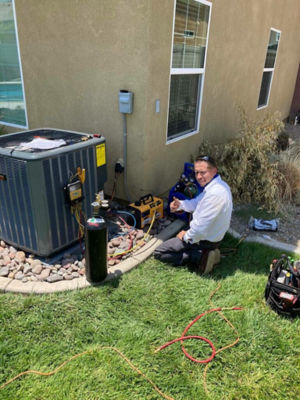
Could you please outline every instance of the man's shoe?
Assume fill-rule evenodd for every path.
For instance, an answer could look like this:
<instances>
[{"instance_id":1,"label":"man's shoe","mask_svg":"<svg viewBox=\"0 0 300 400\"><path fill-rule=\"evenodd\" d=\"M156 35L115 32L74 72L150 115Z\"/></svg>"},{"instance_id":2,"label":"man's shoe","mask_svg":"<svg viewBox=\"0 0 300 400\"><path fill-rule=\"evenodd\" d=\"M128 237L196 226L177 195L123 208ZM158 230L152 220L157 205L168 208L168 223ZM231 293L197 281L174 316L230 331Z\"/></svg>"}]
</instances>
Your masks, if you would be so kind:
<instances>
[{"instance_id":1,"label":"man's shoe","mask_svg":"<svg viewBox=\"0 0 300 400\"><path fill-rule=\"evenodd\" d=\"M217 249L209 251L207 258L206 264L204 267L203 274L207 274L211 272L212 272L214 265L218 264L220 261L221 260L220 251L219 249Z\"/></svg>"}]
</instances>

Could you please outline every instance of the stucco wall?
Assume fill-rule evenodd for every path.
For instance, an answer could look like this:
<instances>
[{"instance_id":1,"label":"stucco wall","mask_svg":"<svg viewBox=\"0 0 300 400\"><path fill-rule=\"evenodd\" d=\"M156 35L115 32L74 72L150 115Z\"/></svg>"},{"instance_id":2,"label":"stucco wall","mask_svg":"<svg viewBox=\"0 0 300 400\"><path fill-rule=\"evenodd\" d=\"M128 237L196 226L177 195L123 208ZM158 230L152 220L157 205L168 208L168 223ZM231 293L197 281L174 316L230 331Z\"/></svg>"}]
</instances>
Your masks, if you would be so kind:
<instances>
[{"instance_id":1,"label":"stucco wall","mask_svg":"<svg viewBox=\"0 0 300 400\"><path fill-rule=\"evenodd\" d=\"M118 93L120 89L127 89L134 92L134 112L127 117L128 131L128 184L132 199L148 192L159 194L165 191L175 183L185 161L189 160L191 154L195 154L203 138L218 142L224 142L236 134L238 127L237 105L243 106L251 118L261 118L269 111L281 110L283 118L288 115L294 90L299 62L300 44L299 35L300 5L298 0L213 0L200 126L200 133L166 146L166 137L174 0L15 0L21 54L29 124L29 128L50 127L102 134L107 138L108 179L106 191L111 192L115 161L123 155L122 117L118 110ZM256 110L269 35L271 27L282 31L272 86L269 106L262 110ZM117 196L124 197L121 176L118 185ZM160 113L155 113L155 102L160 99Z\"/></svg>"},{"instance_id":2,"label":"stucco wall","mask_svg":"<svg viewBox=\"0 0 300 400\"><path fill-rule=\"evenodd\" d=\"M292 101L291 106L290 115L291 119L294 123L296 115L298 115L300 111L300 63L299 65L298 72L296 82L296 84Z\"/></svg>"},{"instance_id":3,"label":"stucco wall","mask_svg":"<svg viewBox=\"0 0 300 400\"><path fill-rule=\"evenodd\" d=\"M158 193L162 192L179 177L184 161L188 161L191 154L196 154L200 143L203 139L218 143L226 142L237 134L239 127L239 118L238 107L242 106L251 119L261 119L269 112L280 111L283 119L288 116L293 95L299 62L300 50L300 3L296 0L287 1L281 0L212 0L212 10L207 55L207 59L199 133L195 135L168 145L163 146L166 136L166 119L168 100L165 95L166 85L161 81L166 78L168 59L168 50L162 58L160 78L157 85L152 81L152 101L161 94L162 98L161 122L148 114L148 132L146 136L147 160L149 165L146 169L145 183L149 184L149 188L154 187ZM270 31L271 27L281 31L281 35L268 107L257 110L257 106ZM159 28L152 26L153 30L152 39L160 35L165 26ZM156 7L152 9L153 21L159 18L159 12ZM169 30L164 36L169 36ZM158 75L153 72L152 77ZM156 120L155 124L149 122Z\"/></svg>"},{"instance_id":4,"label":"stucco wall","mask_svg":"<svg viewBox=\"0 0 300 400\"><path fill-rule=\"evenodd\" d=\"M107 141L107 154L109 178L108 191L112 184L115 160L123 156L122 117L118 109L118 94L120 89L127 89L134 92L134 114L128 116L128 135L129 181L134 180L137 165L142 180L144 173L143 154L145 134L146 95L149 51L147 43L149 19L149 5L147 1L133 0L50 0L15 0L16 10L28 116L29 128L49 127L104 134ZM120 179L120 189L118 195L122 195L122 179ZM133 168L135 172L134 176L129 175Z\"/></svg>"}]
</instances>

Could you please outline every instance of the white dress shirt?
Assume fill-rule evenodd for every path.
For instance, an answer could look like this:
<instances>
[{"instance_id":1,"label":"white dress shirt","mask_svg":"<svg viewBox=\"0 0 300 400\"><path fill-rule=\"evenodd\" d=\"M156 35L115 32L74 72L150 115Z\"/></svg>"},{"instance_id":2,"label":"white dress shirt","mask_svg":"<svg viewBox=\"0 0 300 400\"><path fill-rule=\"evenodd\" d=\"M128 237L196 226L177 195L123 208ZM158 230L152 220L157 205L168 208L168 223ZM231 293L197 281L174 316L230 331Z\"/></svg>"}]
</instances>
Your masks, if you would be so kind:
<instances>
[{"instance_id":1,"label":"white dress shirt","mask_svg":"<svg viewBox=\"0 0 300 400\"><path fill-rule=\"evenodd\" d=\"M190 227L184 235L183 240L190 243L197 243L201 240L207 240L213 242L218 242L222 240L230 225L232 210L232 197L230 189L227 183L222 180L220 176L215 176L204 188L203 192L193 199L180 201L180 208L177 210L183 210L190 213L193 213L192 221L190 223Z\"/></svg>"}]
</instances>

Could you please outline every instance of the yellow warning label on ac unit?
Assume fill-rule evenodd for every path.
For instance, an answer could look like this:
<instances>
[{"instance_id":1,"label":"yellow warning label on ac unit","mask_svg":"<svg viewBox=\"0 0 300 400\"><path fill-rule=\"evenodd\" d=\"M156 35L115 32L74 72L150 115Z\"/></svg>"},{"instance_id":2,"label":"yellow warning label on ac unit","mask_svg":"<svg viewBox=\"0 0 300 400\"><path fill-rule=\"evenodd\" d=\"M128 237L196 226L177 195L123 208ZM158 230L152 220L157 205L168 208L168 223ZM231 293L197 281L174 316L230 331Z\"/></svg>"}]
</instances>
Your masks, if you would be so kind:
<instances>
[{"instance_id":1,"label":"yellow warning label on ac unit","mask_svg":"<svg viewBox=\"0 0 300 400\"><path fill-rule=\"evenodd\" d=\"M79 189L70 191L70 200L73 201L78 200L76 199L82 198L82 192L81 188Z\"/></svg>"},{"instance_id":2,"label":"yellow warning label on ac unit","mask_svg":"<svg viewBox=\"0 0 300 400\"><path fill-rule=\"evenodd\" d=\"M96 153L97 167L99 167L106 164L105 144L105 143L102 144L96 146Z\"/></svg>"}]
</instances>

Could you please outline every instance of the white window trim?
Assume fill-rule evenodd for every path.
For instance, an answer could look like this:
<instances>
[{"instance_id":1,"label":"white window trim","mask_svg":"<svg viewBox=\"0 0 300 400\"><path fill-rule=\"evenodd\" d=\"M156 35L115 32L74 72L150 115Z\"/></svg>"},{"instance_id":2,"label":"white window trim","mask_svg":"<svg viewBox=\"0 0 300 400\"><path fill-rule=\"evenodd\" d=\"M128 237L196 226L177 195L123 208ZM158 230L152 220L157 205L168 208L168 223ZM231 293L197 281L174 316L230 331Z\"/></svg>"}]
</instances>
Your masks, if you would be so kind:
<instances>
[{"instance_id":1,"label":"white window trim","mask_svg":"<svg viewBox=\"0 0 300 400\"><path fill-rule=\"evenodd\" d=\"M280 33L280 35L276 52L276 55L274 64L273 68L263 68L263 73L266 72L272 72L271 77L268 93L267 100L266 104L259 106L257 106L257 110L260 110L265 108L268 107L269 103L270 96L273 79L274 73L275 68L277 60L277 56L281 38L281 31L277 29L271 27L269 33L269 35L267 47L267 51L268 53L269 40L270 36L270 32L273 31L279 33ZM260 96L261 87L260 85L260 89L259 94ZM262 81L263 77L262 75L261 83L262 85Z\"/></svg>"},{"instance_id":2,"label":"white window trim","mask_svg":"<svg viewBox=\"0 0 300 400\"><path fill-rule=\"evenodd\" d=\"M173 53L174 35L175 22L176 10L176 0L174 0L173 13L172 41L171 46L170 68L169 81L168 105L167 112L166 141L166 145L174 143L199 133L200 125L200 119L202 106L203 90L204 85L205 75L209 37L211 19L212 9L212 2L205 0L194 0L203 4L209 6L209 17L207 34L206 41L206 46L204 64L204 68L172 68ZM172 75L178 75L181 74L185 75L189 74L202 75L201 83L201 87L198 94L198 118L196 128L196 130L172 139L168 139L168 125L169 117L170 95L170 91L171 79Z\"/></svg>"},{"instance_id":3,"label":"white window trim","mask_svg":"<svg viewBox=\"0 0 300 400\"><path fill-rule=\"evenodd\" d=\"M205 73L204 72L204 68L171 68L171 74L174 75L178 75L183 74L181 75L193 74L197 75Z\"/></svg>"},{"instance_id":4,"label":"white window trim","mask_svg":"<svg viewBox=\"0 0 300 400\"><path fill-rule=\"evenodd\" d=\"M24 125L14 124L3 121L0 120L0 124L4 126L7 126L19 128L24 128L28 129L28 121L27 112L26 101L24 84L23 77L22 65L21 61L19 43L18 33L17 20L15 6L15 0L12 0L12 5L14 20L15 31L16 37L16 41L18 57L20 72L21 82L22 86L24 103L25 121L26 125Z\"/></svg>"}]
</instances>

